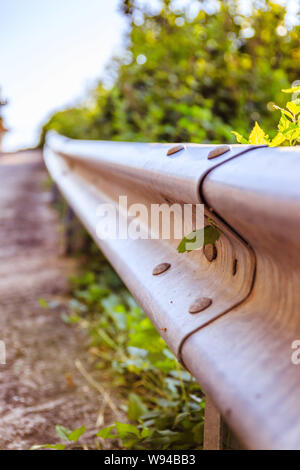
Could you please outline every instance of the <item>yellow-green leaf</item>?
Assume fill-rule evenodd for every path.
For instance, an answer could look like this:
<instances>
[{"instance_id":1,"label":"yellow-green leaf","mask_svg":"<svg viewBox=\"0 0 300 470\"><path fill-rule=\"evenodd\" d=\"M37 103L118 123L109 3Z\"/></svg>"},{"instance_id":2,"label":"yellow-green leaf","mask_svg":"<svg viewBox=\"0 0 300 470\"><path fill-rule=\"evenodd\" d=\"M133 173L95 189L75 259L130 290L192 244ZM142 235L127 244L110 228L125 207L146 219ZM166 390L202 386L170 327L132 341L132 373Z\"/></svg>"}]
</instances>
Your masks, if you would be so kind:
<instances>
[{"instance_id":1,"label":"yellow-green leaf","mask_svg":"<svg viewBox=\"0 0 300 470\"><path fill-rule=\"evenodd\" d=\"M282 115L278 124L278 128L280 132L283 132L288 129L291 123L291 122L282 112Z\"/></svg>"},{"instance_id":2,"label":"yellow-green leaf","mask_svg":"<svg viewBox=\"0 0 300 470\"><path fill-rule=\"evenodd\" d=\"M85 433L86 429L86 427L84 426L81 427L76 429L71 432L68 436L68 440L70 441L77 442L80 437Z\"/></svg>"},{"instance_id":3,"label":"yellow-green leaf","mask_svg":"<svg viewBox=\"0 0 300 470\"><path fill-rule=\"evenodd\" d=\"M140 435L140 433L137 427L137 426L132 425L130 424L118 422L115 422L115 426L117 431L118 437L120 437L122 439L129 437L130 435L134 435L137 437L141 436Z\"/></svg>"},{"instance_id":4,"label":"yellow-green leaf","mask_svg":"<svg viewBox=\"0 0 300 470\"><path fill-rule=\"evenodd\" d=\"M111 431L115 429L115 425L111 425L111 426L104 428L99 431L98 430L97 436L102 438L104 439L108 439L115 438L115 435Z\"/></svg>"},{"instance_id":5,"label":"yellow-green leaf","mask_svg":"<svg viewBox=\"0 0 300 470\"><path fill-rule=\"evenodd\" d=\"M284 134L289 141L291 142L297 140L295 141L299 141L300 139L300 126L294 125L294 127L290 126L292 127L287 131Z\"/></svg>"},{"instance_id":6,"label":"yellow-green leaf","mask_svg":"<svg viewBox=\"0 0 300 470\"><path fill-rule=\"evenodd\" d=\"M271 142L270 147L274 147L279 146L286 140L286 138L283 134L279 132L273 139Z\"/></svg>"},{"instance_id":7,"label":"yellow-green leaf","mask_svg":"<svg viewBox=\"0 0 300 470\"><path fill-rule=\"evenodd\" d=\"M300 114L300 106L297 102L293 101L289 102L288 102L286 106L289 110L290 111L296 116L299 112Z\"/></svg>"},{"instance_id":8,"label":"yellow-green leaf","mask_svg":"<svg viewBox=\"0 0 300 470\"><path fill-rule=\"evenodd\" d=\"M128 415L129 420L138 421L140 417L148 412L148 409L139 396L133 393L132 392L129 396Z\"/></svg>"},{"instance_id":9,"label":"yellow-green leaf","mask_svg":"<svg viewBox=\"0 0 300 470\"><path fill-rule=\"evenodd\" d=\"M48 302L43 298L39 298L39 304L40 304L42 308L47 309L49 306Z\"/></svg>"},{"instance_id":10,"label":"yellow-green leaf","mask_svg":"<svg viewBox=\"0 0 300 470\"><path fill-rule=\"evenodd\" d=\"M274 108L279 110L288 117L292 120L294 119L293 113L292 115L288 110L287 112L287 110L280 107L276 105L273 105Z\"/></svg>"},{"instance_id":11,"label":"yellow-green leaf","mask_svg":"<svg viewBox=\"0 0 300 470\"><path fill-rule=\"evenodd\" d=\"M268 144L269 142L269 137L261 128L257 122L255 122L255 124L250 134L249 139L249 143L253 145L261 145Z\"/></svg>"},{"instance_id":12,"label":"yellow-green leaf","mask_svg":"<svg viewBox=\"0 0 300 470\"><path fill-rule=\"evenodd\" d=\"M243 144L248 144L248 141L240 134L238 132L232 131L232 134L234 134L238 143Z\"/></svg>"},{"instance_id":13,"label":"yellow-green leaf","mask_svg":"<svg viewBox=\"0 0 300 470\"><path fill-rule=\"evenodd\" d=\"M293 87L288 89L282 89L282 92L287 93L291 93L300 92L300 86L295 86L297 87Z\"/></svg>"}]
</instances>

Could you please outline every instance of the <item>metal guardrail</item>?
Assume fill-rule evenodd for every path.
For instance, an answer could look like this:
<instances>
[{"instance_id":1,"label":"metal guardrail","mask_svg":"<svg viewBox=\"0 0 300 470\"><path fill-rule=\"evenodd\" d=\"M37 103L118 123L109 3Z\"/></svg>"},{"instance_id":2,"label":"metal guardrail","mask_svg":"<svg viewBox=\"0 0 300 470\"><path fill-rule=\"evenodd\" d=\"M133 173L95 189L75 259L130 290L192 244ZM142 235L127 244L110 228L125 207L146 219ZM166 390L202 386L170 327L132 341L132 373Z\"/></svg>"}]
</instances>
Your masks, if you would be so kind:
<instances>
[{"instance_id":1,"label":"metal guardrail","mask_svg":"<svg viewBox=\"0 0 300 470\"><path fill-rule=\"evenodd\" d=\"M234 145L227 149L220 146L195 144L181 146L167 157L172 145L86 141L75 141L52 133L47 136L44 154L48 170L72 207L172 350L204 388L213 404L224 418L245 447L255 449L300 449L300 370L291 360L291 343L300 337L300 235L300 148L268 148ZM116 206L120 195L127 195L129 204L139 202L148 207L152 204L205 203L205 216L211 218L222 232L220 239L216 242L214 256L210 257L201 250L182 255L177 253L175 240L100 240L96 234L97 220L96 211L99 204L110 202ZM207 447L217 446L220 428L220 416L209 415L207 419L216 436L206 437ZM194 316L189 313L190 304L202 296L212 299L210 307ZM161 263L170 263L170 269L158 276L152 276L153 269Z\"/></svg>"}]
</instances>

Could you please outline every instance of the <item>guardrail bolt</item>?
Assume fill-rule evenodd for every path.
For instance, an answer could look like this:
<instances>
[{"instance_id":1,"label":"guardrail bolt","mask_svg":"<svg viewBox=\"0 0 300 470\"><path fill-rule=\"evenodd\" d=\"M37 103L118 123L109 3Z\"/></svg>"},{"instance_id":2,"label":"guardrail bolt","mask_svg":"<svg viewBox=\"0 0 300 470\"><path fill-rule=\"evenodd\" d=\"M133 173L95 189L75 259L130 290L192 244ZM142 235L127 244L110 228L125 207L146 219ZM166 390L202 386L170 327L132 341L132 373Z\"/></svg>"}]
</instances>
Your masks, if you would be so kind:
<instances>
[{"instance_id":1,"label":"guardrail bolt","mask_svg":"<svg viewBox=\"0 0 300 470\"><path fill-rule=\"evenodd\" d=\"M167 156L173 155L174 154L180 151L185 149L184 145L177 145L171 148L167 151Z\"/></svg>"},{"instance_id":2,"label":"guardrail bolt","mask_svg":"<svg viewBox=\"0 0 300 470\"><path fill-rule=\"evenodd\" d=\"M167 263L161 263L154 268L152 272L152 275L158 275L163 273L168 270L171 266L171 264Z\"/></svg>"},{"instance_id":3,"label":"guardrail bolt","mask_svg":"<svg viewBox=\"0 0 300 470\"><path fill-rule=\"evenodd\" d=\"M208 153L208 159L212 159L222 155L227 152L231 150L231 146L227 145L222 145L217 147Z\"/></svg>"},{"instance_id":4,"label":"guardrail bolt","mask_svg":"<svg viewBox=\"0 0 300 470\"><path fill-rule=\"evenodd\" d=\"M209 245L205 245L203 249L204 253L205 256L208 261L211 262L215 259L216 259L217 255L217 249L215 245L213 244L207 244Z\"/></svg>"},{"instance_id":5,"label":"guardrail bolt","mask_svg":"<svg viewBox=\"0 0 300 470\"><path fill-rule=\"evenodd\" d=\"M189 309L189 313L193 314L198 313L204 310L209 307L212 303L212 299L205 297L201 297L197 299L190 305Z\"/></svg>"}]
</instances>

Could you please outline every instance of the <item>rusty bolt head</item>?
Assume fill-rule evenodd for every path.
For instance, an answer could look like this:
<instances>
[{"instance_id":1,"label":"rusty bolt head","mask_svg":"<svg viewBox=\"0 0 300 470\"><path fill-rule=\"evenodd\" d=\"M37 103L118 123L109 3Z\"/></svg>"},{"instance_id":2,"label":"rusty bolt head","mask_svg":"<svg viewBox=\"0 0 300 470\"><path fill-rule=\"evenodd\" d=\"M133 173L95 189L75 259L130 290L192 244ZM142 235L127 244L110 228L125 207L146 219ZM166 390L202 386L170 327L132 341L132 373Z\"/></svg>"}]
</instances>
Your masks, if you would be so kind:
<instances>
[{"instance_id":1,"label":"rusty bolt head","mask_svg":"<svg viewBox=\"0 0 300 470\"><path fill-rule=\"evenodd\" d=\"M179 144L181 145L177 145L171 148L167 151L167 156L173 155L174 154L182 150L184 150L185 146L184 148L184 145Z\"/></svg>"},{"instance_id":2,"label":"rusty bolt head","mask_svg":"<svg viewBox=\"0 0 300 470\"><path fill-rule=\"evenodd\" d=\"M167 263L161 263L154 268L152 272L152 275L157 275L161 274L166 271L171 267L171 264Z\"/></svg>"},{"instance_id":3,"label":"rusty bolt head","mask_svg":"<svg viewBox=\"0 0 300 470\"><path fill-rule=\"evenodd\" d=\"M222 145L217 147L208 153L208 159L212 159L222 155L227 152L231 150L231 147L228 145Z\"/></svg>"},{"instance_id":4,"label":"rusty bolt head","mask_svg":"<svg viewBox=\"0 0 300 470\"><path fill-rule=\"evenodd\" d=\"M193 314L198 313L204 310L209 307L212 303L212 300L209 298L205 297L201 297L197 299L190 305L189 309L189 313Z\"/></svg>"},{"instance_id":5,"label":"rusty bolt head","mask_svg":"<svg viewBox=\"0 0 300 470\"><path fill-rule=\"evenodd\" d=\"M213 244L207 244L209 245L205 245L203 249L204 253L205 256L208 261L211 262L215 259L216 259L217 255L217 249L215 245Z\"/></svg>"}]
</instances>

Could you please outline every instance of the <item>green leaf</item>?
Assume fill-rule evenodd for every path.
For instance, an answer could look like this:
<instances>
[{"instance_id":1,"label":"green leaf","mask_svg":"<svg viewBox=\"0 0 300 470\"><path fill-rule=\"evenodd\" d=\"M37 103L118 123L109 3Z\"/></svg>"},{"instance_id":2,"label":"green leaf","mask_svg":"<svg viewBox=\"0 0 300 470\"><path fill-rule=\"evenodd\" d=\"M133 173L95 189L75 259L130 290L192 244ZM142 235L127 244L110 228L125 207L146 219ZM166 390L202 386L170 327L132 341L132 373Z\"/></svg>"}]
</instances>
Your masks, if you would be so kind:
<instances>
[{"instance_id":1,"label":"green leaf","mask_svg":"<svg viewBox=\"0 0 300 470\"><path fill-rule=\"evenodd\" d=\"M65 440L68 440L69 436L70 435L72 431L69 429L61 425L56 425L56 432L59 437Z\"/></svg>"},{"instance_id":2,"label":"green leaf","mask_svg":"<svg viewBox=\"0 0 300 470\"><path fill-rule=\"evenodd\" d=\"M77 315L69 315L65 313L62 313L61 317L64 322L68 324L77 323L79 322L81 318Z\"/></svg>"},{"instance_id":3,"label":"green leaf","mask_svg":"<svg viewBox=\"0 0 300 470\"><path fill-rule=\"evenodd\" d=\"M143 428L141 433L141 437L143 438L147 438L147 437L151 436L151 435L153 431L151 431L151 430L147 428Z\"/></svg>"},{"instance_id":4,"label":"green leaf","mask_svg":"<svg viewBox=\"0 0 300 470\"><path fill-rule=\"evenodd\" d=\"M105 439L109 439L117 437L111 431L115 429L115 425L111 425L113 426L106 427L97 432L97 436L102 438Z\"/></svg>"},{"instance_id":5,"label":"green leaf","mask_svg":"<svg viewBox=\"0 0 300 470\"><path fill-rule=\"evenodd\" d=\"M243 144L248 144L247 138L246 140L241 134L237 133L239 132L232 131L232 134L234 134L238 143Z\"/></svg>"},{"instance_id":6,"label":"green leaf","mask_svg":"<svg viewBox=\"0 0 300 470\"><path fill-rule=\"evenodd\" d=\"M181 412L183 413L179 413L176 417L174 423L174 427L175 427L179 424L186 418L189 416L190 416L190 412Z\"/></svg>"},{"instance_id":7,"label":"green leaf","mask_svg":"<svg viewBox=\"0 0 300 470\"><path fill-rule=\"evenodd\" d=\"M291 93L300 92L300 86L296 86L288 89L282 89L281 91L285 93Z\"/></svg>"},{"instance_id":8,"label":"green leaf","mask_svg":"<svg viewBox=\"0 0 300 470\"><path fill-rule=\"evenodd\" d=\"M39 304L40 304L42 308L47 309L49 306L47 301L43 298L39 298Z\"/></svg>"},{"instance_id":9,"label":"green leaf","mask_svg":"<svg viewBox=\"0 0 300 470\"><path fill-rule=\"evenodd\" d=\"M138 437L140 436L139 430L138 430L137 426L132 425L130 424L118 422L115 423L118 437L122 439L126 438L133 434L134 435Z\"/></svg>"},{"instance_id":10,"label":"green leaf","mask_svg":"<svg viewBox=\"0 0 300 470\"><path fill-rule=\"evenodd\" d=\"M68 440L70 441L77 442L80 437L85 433L86 429L86 427L85 426L81 426L81 427L74 430L68 435Z\"/></svg>"},{"instance_id":11,"label":"green leaf","mask_svg":"<svg viewBox=\"0 0 300 470\"><path fill-rule=\"evenodd\" d=\"M195 441L199 443L203 442L204 427L204 423L202 422L198 422L192 429L192 433Z\"/></svg>"},{"instance_id":12,"label":"green leaf","mask_svg":"<svg viewBox=\"0 0 300 470\"><path fill-rule=\"evenodd\" d=\"M64 450L66 447L66 445L60 444L53 444L55 445L50 444L46 444L44 445L35 445L30 448L30 450L37 450L42 448L46 448L56 450Z\"/></svg>"},{"instance_id":13,"label":"green leaf","mask_svg":"<svg viewBox=\"0 0 300 470\"><path fill-rule=\"evenodd\" d=\"M268 144L269 142L269 136L265 134L265 132L261 128L257 122L255 122L255 124L250 134L249 139L249 143L253 145L261 145Z\"/></svg>"},{"instance_id":14,"label":"green leaf","mask_svg":"<svg viewBox=\"0 0 300 470\"><path fill-rule=\"evenodd\" d=\"M220 238L221 232L213 225L207 225L204 229L204 241L203 245L213 244Z\"/></svg>"},{"instance_id":15,"label":"green leaf","mask_svg":"<svg viewBox=\"0 0 300 470\"><path fill-rule=\"evenodd\" d=\"M130 419L134 421L138 421L140 417L148 412L148 409L139 396L133 393L132 392L129 396L128 417Z\"/></svg>"},{"instance_id":16,"label":"green leaf","mask_svg":"<svg viewBox=\"0 0 300 470\"><path fill-rule=\"evenodd\" d=\"M221 232L213 225L208 225L203 229L194 231L182 239L177 248L177 251L180 253L189 252L202 247L209 244L213 244L220 238ZM201 241L202 236L203 238L203 243L198 245L196 238L198 235ZM187 245L191 243L196 243L196 245L193 249L189 249Z\"/></svg>"}]
</instances>

